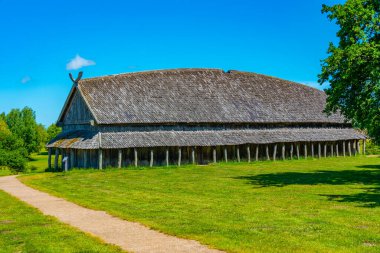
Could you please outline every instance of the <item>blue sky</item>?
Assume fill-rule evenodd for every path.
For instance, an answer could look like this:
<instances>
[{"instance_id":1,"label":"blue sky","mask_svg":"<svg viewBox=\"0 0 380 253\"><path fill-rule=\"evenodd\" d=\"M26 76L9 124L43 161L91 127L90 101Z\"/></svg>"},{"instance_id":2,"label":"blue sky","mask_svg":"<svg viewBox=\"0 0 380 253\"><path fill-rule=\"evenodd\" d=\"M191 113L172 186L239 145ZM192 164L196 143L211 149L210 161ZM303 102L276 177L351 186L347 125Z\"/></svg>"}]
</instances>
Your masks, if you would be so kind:
<instances>
[{"instance_id":1,"label":"blue sky","mask_svg":"<svg viewBox=\"0 0 380 253\"><path fill-rule=\"evenodd\" d=\"M265 74L316 86L317 76L320 70L320 60L326 57L326 49L330 41L335 41L336 25L330 22L320 11L323 3L330 5L342 2L338 0L291 0L287 1L223 0L182 0L96 1L73 1L69 0L37 1L0 0L0 112L7 112L12 108L32 107L36 112L38 121L47 125L55 122L72 84L68 77L69 71L76 75L78 71L84 71L84 78L105 75L145 70L188 67L198 67L242 70ZM78 69L73 69L83 65L89 65Z\"/></svg>"}]
</instances>

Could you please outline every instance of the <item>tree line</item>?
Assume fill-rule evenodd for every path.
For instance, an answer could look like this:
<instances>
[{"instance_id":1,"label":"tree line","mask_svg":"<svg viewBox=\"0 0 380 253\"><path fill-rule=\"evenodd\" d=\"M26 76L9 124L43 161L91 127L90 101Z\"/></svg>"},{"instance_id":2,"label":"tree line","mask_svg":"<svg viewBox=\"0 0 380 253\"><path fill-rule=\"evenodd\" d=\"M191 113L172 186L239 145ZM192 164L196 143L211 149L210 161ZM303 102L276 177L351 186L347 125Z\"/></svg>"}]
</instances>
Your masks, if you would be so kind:
<instances>
[{"instance_id":1,"label":"tree line","mask_svg":"<svg viewBox=\"0 0 380 253\"><path fill-rule=\"evenodd\" d=\"M8 168L17 171L23 171L26 167L26 163L30 158L30 154L39 152L43 149L48 141L58 135L62 130L54 124L50 125L47 129L44 125L36 123L36 114L30 107L25 107L22 109L12 109L8 114L4 113L0 113L0 168Z\"/></svg>"}]
</instances>

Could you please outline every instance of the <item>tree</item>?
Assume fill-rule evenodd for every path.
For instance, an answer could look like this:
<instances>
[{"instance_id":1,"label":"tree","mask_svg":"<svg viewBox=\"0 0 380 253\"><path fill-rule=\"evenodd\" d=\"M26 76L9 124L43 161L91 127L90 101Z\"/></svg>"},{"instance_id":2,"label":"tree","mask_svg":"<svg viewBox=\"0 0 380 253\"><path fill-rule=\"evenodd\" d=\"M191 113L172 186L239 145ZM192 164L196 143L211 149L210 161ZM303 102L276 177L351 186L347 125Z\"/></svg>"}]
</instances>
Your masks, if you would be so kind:
<instances>
[{"instance_id":1,"label":"tree","mask_svg":"<svg viewBox=\"0 0 380 253\"><path fill-rule=\"evenodd\" d=\"M328 49L328 57L322 61L322 70L319 76L319 83L322 84L326 82L330 84L330 88L326 89L327 101L326 112L330 113L340 111L347 119L351 120L354 126L362 129L366 129L368 133L376 142L380 142L380 0L347 0L344 4L340 4L329 6L323 5L322 9L322 13L326 13L330 21L335 21L339 28L337 35L339 42L336 46L331 42Z\"/></svg>"},{"instance_id":2,"label":"tree","mask_svg":"<svg viewBox=\"0 0 380 253\"><path fill-rule=\"evenodd\" d=\"M62 129L54 124L51 124L47 129L47 141L49 141L56 137L60 132L61 134Z\"/></svg>"}]
</instances>

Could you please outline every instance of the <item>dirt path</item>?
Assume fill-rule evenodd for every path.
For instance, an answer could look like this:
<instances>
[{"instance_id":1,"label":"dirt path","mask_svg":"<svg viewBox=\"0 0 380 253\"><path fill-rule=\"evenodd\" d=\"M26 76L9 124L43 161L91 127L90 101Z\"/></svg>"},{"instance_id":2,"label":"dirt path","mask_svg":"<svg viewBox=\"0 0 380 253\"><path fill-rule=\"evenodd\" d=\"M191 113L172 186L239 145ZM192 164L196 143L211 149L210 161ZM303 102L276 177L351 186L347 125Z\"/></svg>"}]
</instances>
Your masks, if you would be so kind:
<instances>
[{"instance_id":1,"label":"dirt path","mask_svg":"<svg viewBox=\"0 0 380 253\"><path fill-rule=\"evenodd\" d=\"M97 211L82 207L65 200L31 188L23 184L13 176L8 176L4 177L0 177L0 189L14 196L36 208L46 215L54 216L61 221L99 238L107 243L114 244L129 252L139 252L144 253L163 252L221 252L219 251L210 249L193 240L182 239L164 234L150 229L136 222L131 222L114 217L102 211Z\"/></svg>"}]
</instances>

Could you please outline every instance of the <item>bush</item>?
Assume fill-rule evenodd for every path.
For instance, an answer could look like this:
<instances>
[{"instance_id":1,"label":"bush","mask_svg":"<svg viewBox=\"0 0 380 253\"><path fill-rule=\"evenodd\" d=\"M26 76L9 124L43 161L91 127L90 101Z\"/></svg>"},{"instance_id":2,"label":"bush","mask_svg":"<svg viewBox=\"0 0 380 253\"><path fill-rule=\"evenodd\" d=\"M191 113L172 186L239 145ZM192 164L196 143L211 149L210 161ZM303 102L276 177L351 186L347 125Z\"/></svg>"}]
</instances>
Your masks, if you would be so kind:
<instances>
[{"instance_id":1,"label":"bush","mask_svg":"<svg viewBox=\"0 0 380 253\"><path fill-rule=\"evenodd\" d=\"M21 172L25 170L26 164L26 159L23 155L19 150L10 151L2 149L0 149L0 167L4 166L7 167L16 172Z\"/></svg>"},{"instance_id":2,"label":"bush","mask_svg":"<svg viewBox=\"0 0 380 253\"><path fill-rule=\"evenodd\" d=\"M372 140L371 141L370 139L366 141L366 153L367 155L371 155L380 154L380 146L375 144Z\"/></svg>"}]
</instances>

